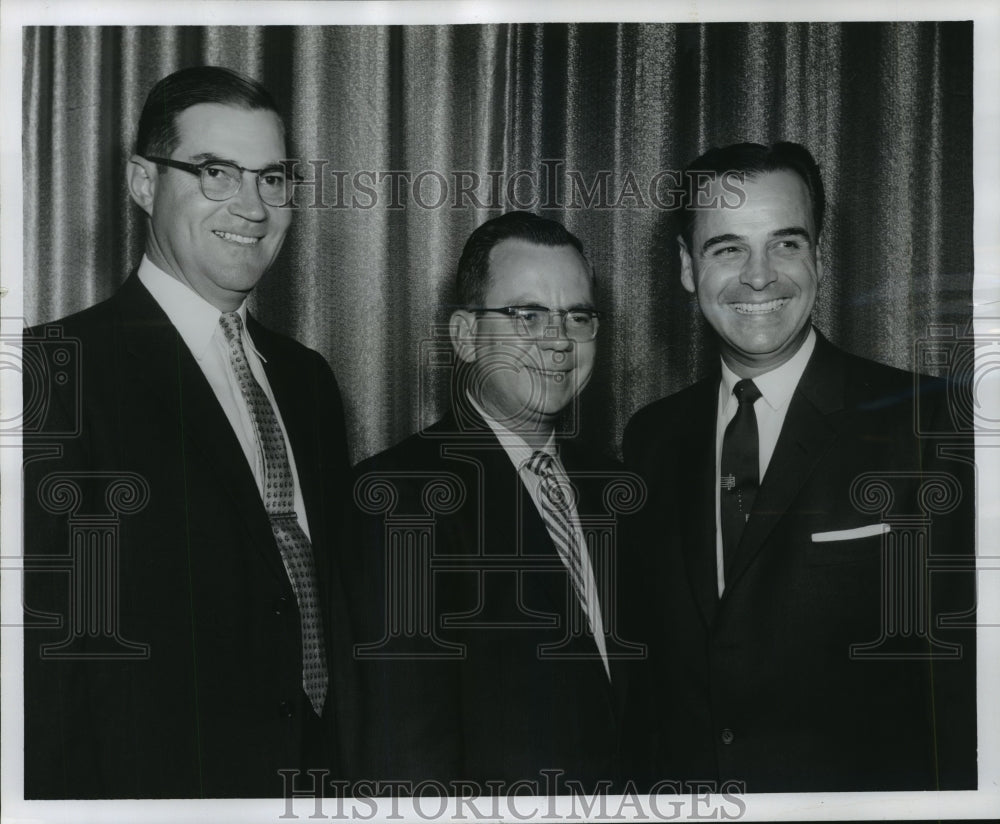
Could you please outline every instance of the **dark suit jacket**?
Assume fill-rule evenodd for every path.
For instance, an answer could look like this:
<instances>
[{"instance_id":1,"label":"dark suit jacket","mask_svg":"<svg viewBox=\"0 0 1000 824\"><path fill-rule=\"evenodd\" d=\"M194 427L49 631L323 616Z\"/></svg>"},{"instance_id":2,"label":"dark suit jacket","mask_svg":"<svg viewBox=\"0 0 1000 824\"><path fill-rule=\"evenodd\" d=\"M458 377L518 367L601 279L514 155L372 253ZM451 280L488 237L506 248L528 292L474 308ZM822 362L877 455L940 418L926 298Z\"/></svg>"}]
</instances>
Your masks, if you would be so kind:
<instances>
[{"instance_id":1,"label":"dark suit jacket","mask_svg":"<svg viewBox=\"0 0 1000 824\"><path fill-rule=\"evenodd\" d=\"M369 648L359 650L367 706L365 775L413 782L396 792L410 792L421 780L434 780L455 794L454 780L475 781L484 793L529 792L552 794L570 778L591 789L617 777L619 658L610 660L614 686L609 685L598 651L544 524L505 451L477 414L462 414L462 430L452 415L356 467L354 531L357 570L351 585L359 637ZM624 474L618 464L575 453L561 445L560 454L579 495L580 518L602 515L613 522L616 506L603 492ZM599 586L609 583L619 554L614 533L606 532L605 561L594 564ZM606 631L614 631L616 602L604 595L601 608ZM608 638L608 655L633 651ZM532 782L529 788L513 786L518 781Z\"/></svg>"},{"instance_id":2,"label":"dark suit jacket","mask_svg":"<svg viewBox=\"0 0 1000 824\"><path fill-rule=\"evenodd\" d=\"M645 579L653 584L638 602L652 605L645 618L658 663L647 672L645 701L633 699L637 717L646 717L652 751L639 756L654 768L649 778L742 780L748 792L975 788L976 784L975 678L974 577L968 566L943 572L946 561L973 553L974 477L970 436L957 434L949 418L949 385L848 355L820 337L790 405L722 598L717 596L715 562L715 437L719 374L640 410L627 427L624 444L626 463L645 477L650 489ZM816 543L812 535L890 523L890 534ZM925 539L931 552L930 595L919 593ZM962 626L939 626L943 613L967 611ZM936 644L960 644L961 657L949 657L956 650ZM918 431L953 434L919 438Z\"/></svg>"},{"instance_id":3,"label":"dark suit jacket","mask_svg":"<svg viewBox=\"0 0 1000 824\"><path fill-rule=\"evenodd\" d=\"M331 770L342 770L347 754L340 750L352 698L346 615L337 564L331 502L340 500L349 469L340 394L323 357L248 318L248 330L266 361L266 371L289 436L302 489L324 602L330 606L326 631L331 682L322 722L305 712L298 608L250 469L231 428L199 366L165 315L134 274L112 298L81 313L25 334L26 356L46 368L25 371L25 403L37 412L25 435L25 606L25 792L33 798L276 796L286 790L278 769L301 767L305 742L326 741ZM109 576L97 597L88 575ZM46 627L42 614L58 617Z\"/></svg>"}]
</instances>

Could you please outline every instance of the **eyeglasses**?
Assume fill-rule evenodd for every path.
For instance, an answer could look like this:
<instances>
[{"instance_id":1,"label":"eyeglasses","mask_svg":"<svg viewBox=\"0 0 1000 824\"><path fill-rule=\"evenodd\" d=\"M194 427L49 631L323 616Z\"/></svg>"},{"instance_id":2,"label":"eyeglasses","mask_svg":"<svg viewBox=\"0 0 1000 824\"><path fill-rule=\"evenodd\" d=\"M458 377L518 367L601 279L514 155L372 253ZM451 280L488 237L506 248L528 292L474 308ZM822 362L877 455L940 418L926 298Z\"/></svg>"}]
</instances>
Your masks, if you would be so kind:
<instances>
[{"instance_id":1,"label":"eyeglasses","mask_svg":"<svg viewBox=\"0 0 1000 824\"><path fill-rule=\"evenodd\" d=\"M159 157L149 156L146 160L190 173L198 176L202 193L207 198L214 201L225 201L236 195L242 186L244 172L249 172L255 176L258 193L262 201L269 206L281 207L287 205L291 199L292 187L293 182L281 167L269 167L257 170L245 168L227 161L211 160L195 164Z\"/></svg>"},{"instance_id":2,"label":"eyeglasses","mask_svg":"<svg viewBox=\"0 0 1000 824\"><path fill-rule=\"evenodd\" d=\"M560 317L567 339L577 342L588 342L596 339L601 312L591 309L552 310L542 306L508 306L496 308L477 308L470 310L478 313L493 312L504 314L510 318L517 334L522 337L538 339L555 336L549 331L555 329L552 325L554 317Z\"/></svg>"}]
</instances>

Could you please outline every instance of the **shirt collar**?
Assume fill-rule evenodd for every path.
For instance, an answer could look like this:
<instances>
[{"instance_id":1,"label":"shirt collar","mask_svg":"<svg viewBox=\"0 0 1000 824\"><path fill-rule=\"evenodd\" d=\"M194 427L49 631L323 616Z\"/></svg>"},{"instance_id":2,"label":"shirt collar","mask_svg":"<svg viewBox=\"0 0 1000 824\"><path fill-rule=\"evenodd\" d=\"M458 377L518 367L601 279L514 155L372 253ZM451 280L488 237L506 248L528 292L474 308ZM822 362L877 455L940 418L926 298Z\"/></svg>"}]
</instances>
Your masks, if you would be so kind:
<instances>
[{"instance_id":1,"label":"shirt collar","mask_svg":"<svg viewBox=\"0 0 1000 824\"><path fill-rule=\"evenodd\" d=\"M785 408L789 403L800 380L815 346L816 338L815 330L810 327L807 337L799 349L790 359L774 369L753 378L754 383L760 391L765 402L775 411ZM728 404L734 385L741 379L722 361L722 382L723 396Z\"/></svg>"},{"instance_id":2,"label":"shirt collar","mask_svg":"<svg viewBox=\"0 0 1000 824\"><path fill-rule=\"evenodd\" d=\"M516 468L520 470L523 466L532 456L537 449L528 445L521 436L505 427L493 418L471 396L467 391L466 396L471 405L487 424L502 445ZM555 458L555 433L553 432L540 450Z\"/></svg>"},{"instance_id":3,"label":"shirt collar","mask_svg":"<svg viewBox=\"0 0 1000 824\"><path fill-rule=\"evenodd\" d=\"M138 270L139 279L163 310L197 360L203 359L216 332L221 329L219 321L222 313L187 285L162 270L144 255ZM247 314L245 299L236 310L243 323L244 346L248 343L256 354L264 360L253 344L246 326Z\"/></svg>"}]
</instances>

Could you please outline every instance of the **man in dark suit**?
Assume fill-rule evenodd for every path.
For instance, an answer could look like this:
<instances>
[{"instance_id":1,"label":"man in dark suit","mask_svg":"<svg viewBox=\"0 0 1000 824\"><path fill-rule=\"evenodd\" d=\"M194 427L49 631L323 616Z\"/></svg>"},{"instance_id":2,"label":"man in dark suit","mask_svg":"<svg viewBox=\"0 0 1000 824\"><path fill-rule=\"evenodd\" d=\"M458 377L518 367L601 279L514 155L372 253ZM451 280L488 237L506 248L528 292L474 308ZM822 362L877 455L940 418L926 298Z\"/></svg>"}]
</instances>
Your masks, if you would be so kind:
<instances>
[{"instance_id":1,"label":"man in dark suit","mask_svg":"<svg viewBox=\"0 0 1000 824\"><path fill-rule=\"evenodd\" d=\"M956 430L950 415L956 387L855 357L833 346L811 324L811 313L823 272L818 246L824 206L822 182L814 158L799 144L780 143L770 147L747 143L712 150L690 164L687 177L709 182L699 194L701 208L681 213L681 278L719 340L719 367L702 381L635 414L624 435L625 463L645 477L651 494L645 552L649 561L646 625L658 656L646 675L646 704L638 703L650 726L649 777L743 782L747 792L975 788L976 782L973 531L974 484L971 437Z\"/></svg>"},{"instance_id":2,"label":"man in dark suit","mask_svg":"<svg viewBox=\"0 0 1000 824\"><path fill-rule=\"evenodd\" d=\"M312 776L296 774L305 768L345 770L343 716L350 712L349 656L330 511L343 494L349 469L340 396L333 375L321 355L263 327L247 313L245 299L277 256L291 221L283 123L270 96L257 82L225 69L197 66L161 79L146 99L127 173L130 195L146 215L146 248L141 263L113 297L89 309L25 334L25 346L44 355L56 346L75 357L54 359L71 378L46 387L44 425L25 439L25 797L33 798L260 797L310 789Z\"/></svg>"},{"instance_id":3,"label":"man in dark suit","mask_svg":"<svg viewBox=\"0 0 1000 824\"><path fill-rule=\"evenodd\" d=\"M356 467L356 584L352 583L360 643L357 648L367 698L365 774L410 782L397 792L419 792L419 781L437 781L437 791L468 792L450 781L470 781L479 793L553 794L570 779L589 789L610 787L617 771L618 662L641 651L621 641L615 634L616 510L630 505L607 494L609 484L621 483L624 496L638 497L638 487L615 465L557 435L557 420L571 412L593 369L599 320L590 268L579 240L557 222L516 211L483 223L468 239L457 268L457 308L449 319L455 364L451 411L440 421Z\"/></svg>"}]
</instances>

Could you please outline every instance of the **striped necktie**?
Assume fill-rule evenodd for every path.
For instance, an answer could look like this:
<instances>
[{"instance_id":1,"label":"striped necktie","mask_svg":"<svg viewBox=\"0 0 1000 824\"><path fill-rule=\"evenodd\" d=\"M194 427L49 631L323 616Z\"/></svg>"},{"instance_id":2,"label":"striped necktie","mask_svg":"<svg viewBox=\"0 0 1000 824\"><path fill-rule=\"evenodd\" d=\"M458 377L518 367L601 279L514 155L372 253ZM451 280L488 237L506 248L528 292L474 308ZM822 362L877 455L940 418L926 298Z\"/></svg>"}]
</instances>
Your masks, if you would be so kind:
<instances>
[{"instance_id":1,"label":"striped necktie","mask_svg":"<svg viewBox=\"0 0 1000 824\"><path fill-rule=\"evenodd\" d=\"M264 472L263 501L282 560L297 599L301 623L303 666L303 688L317 715L321 715L328 687L328 680L317 577L311 543L299 524L294 507L294 481L287 454L284 437L272 405L251 372L242 341L242 320L238 312L223 313L220 321L228 347L231 364L250 413L263 457Z\"/></svg>"},{"instance_id":2,"label":"striped necktie","mask_svg":"<svg viewBox=\"0 0 1000 824\"><path fill-rule=\"evenodd\" d=\"M567 568L577 597L587 616L593 634L602 636L598 641L598 646L604 658L603 627L598 599L594 587L588 585L589 567L584 556L585 548L578 539L570 514L574 506L573 494L567 483L561 480L555 471L553 457L544 451L535 450L524 466L539 477L543 517L549 534L563 562Z\"/></svg>"}]
</instances>

